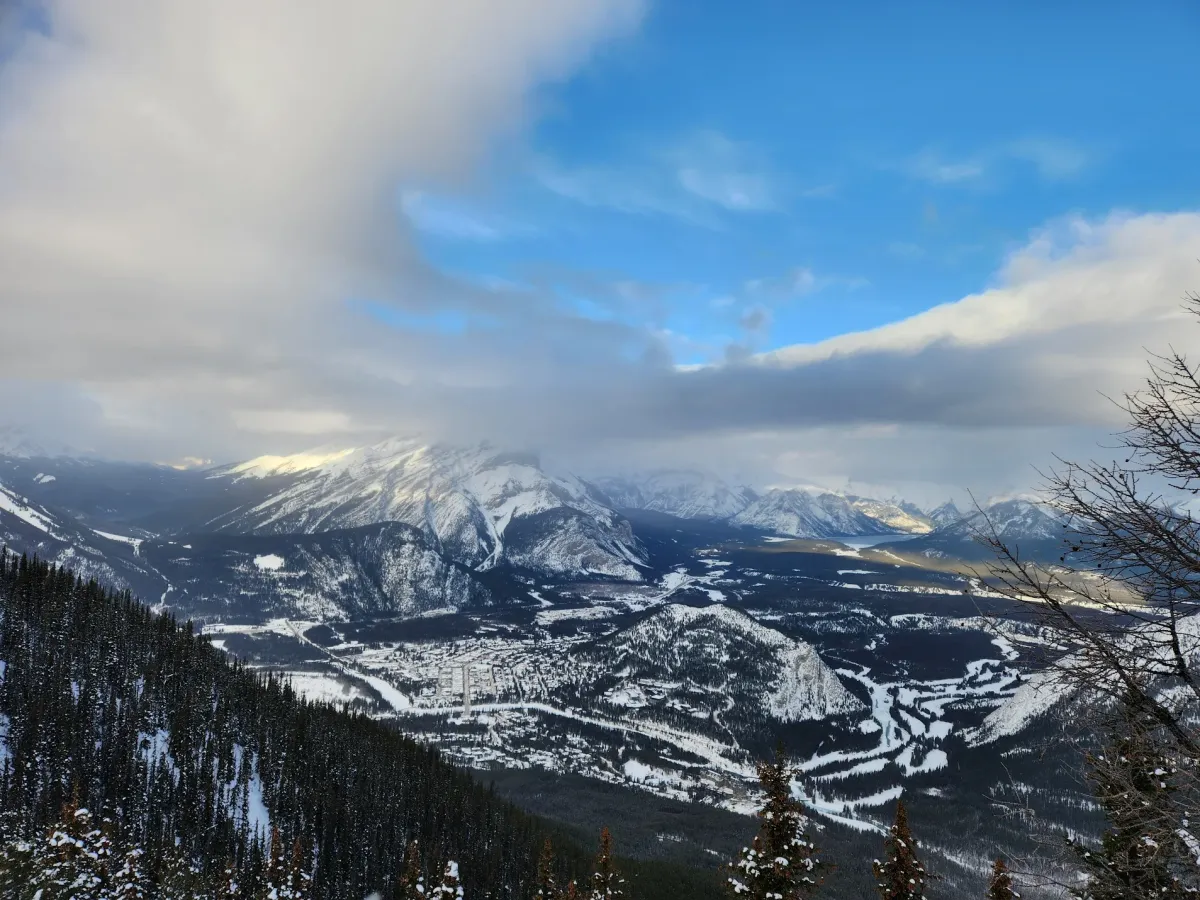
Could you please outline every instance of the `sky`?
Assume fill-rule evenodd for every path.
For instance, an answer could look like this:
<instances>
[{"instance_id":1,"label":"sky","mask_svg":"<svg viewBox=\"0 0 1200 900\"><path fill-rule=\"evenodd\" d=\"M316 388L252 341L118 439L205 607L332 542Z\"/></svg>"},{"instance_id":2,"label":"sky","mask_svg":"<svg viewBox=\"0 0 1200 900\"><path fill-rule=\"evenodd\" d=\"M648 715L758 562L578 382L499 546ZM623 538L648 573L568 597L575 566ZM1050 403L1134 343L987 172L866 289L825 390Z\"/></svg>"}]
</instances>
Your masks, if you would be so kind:
<instances>
[{"instance_id":1,"label":"sky","mask_svg":"<svg viewBox=\"0 0 1200 900\"><path fill-rule=\"evenodd\" d=\"M593 474L667 466L699 467L759 485L805 483L933 502L947 495L1012 493L1033 487L1053 456L1100 456L1122 417L1109 398L1139 387L1148 353L1200 345L1200 328L1182 308L1187 292L1200 289L1199 9L1193 3L722 3L715 0L458 0L451 2L228 0L17 0L0 11L0 419L40 441L127 459L220 461L412 434L540 450L553 465Z\"/></svg>"}]
</instances>

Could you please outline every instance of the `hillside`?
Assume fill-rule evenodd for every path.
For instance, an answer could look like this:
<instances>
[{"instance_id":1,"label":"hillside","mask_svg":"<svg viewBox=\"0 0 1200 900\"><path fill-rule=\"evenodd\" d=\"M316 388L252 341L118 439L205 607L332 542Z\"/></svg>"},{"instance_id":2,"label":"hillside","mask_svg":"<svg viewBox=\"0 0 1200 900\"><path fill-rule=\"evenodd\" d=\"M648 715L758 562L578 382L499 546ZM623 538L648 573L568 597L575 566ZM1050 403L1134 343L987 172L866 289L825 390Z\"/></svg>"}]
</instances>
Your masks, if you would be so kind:
<instances>
[{"instance_id":1,"label":"hillside","mask_svg":"<svg viewBox=\"0 0 1200 900\"><path fill-rule=\"evenodd\" d=\"M0 778L6 839L38 840L72 797L109 823L115 845L143 846L151 876L176 845L189 861L211 872L231 861L247 886L262 872L265 842L271 827L311 848L314 897L358 900L373 891L392 893L406 844L418 838L428 865L456 858L469 896L527 897L546 828L440 759L439 755L367 716L301 700L282 681L250 672L171 619L157 616L130 598L78 580L69 572L8 554L0 566L0 754L5 762ZM559 841L563 871L583 869L585 854Z\"/></svg>"}]
</instances>

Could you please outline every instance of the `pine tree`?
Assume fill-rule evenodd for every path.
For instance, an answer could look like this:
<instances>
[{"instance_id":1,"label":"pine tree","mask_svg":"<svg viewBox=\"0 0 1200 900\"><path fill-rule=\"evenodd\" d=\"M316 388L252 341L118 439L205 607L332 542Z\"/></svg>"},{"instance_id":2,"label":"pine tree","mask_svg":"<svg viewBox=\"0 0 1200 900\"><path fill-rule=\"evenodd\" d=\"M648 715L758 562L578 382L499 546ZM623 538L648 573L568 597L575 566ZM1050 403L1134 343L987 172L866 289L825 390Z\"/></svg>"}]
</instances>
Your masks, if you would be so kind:
<instances>
[{"instance_id":1,"label":"pine tree","mask_svg":"<svg viewBox=\"0 0 1200 900\"><path fill-rule=\"evenodd\" d=\"M751 846L743 849L741 857L732 866L727 882L733 896L747 900L800 900L813 896L823 882L823 874L829 867L817 856L818 850L804 831L805 818L803 804L792 795L793 770L781 746L773 762L759 762L758 777L766 796L763 808L759 811L760 829Z\"/></svg>"},{"instance_id":2,"label":"pine tree","mask_svg":"<svg viewBox=\"0 0 1200 900\"><path fill-rule=\"evenodd\" d=\"M426 900L426 888L419 849L417 841L413 840L409 843L406 854L404 868L397 882L396 900Z\"/></svg>"},{"instance_id":3,"label":"pine tree","mask_svg":"<svg viewBox=\"0 0 1200 900\"><path fill-rule=\"evenodd\" d=\"M1077 894L1087 900L1141 900L1146 897L1167 900L1196 896L1195 885L1186 885L1179 876L1188 874L1193 856L1187 844L1189 810L1186 797L1195 797L1195 785L1188 791L1180 792L1180 785L1196 778L1193 766L1180 766L1157 738L1158 725L1137 709L1134 696L1126 697L1120 709L1119 720L1110 724L1110 733L1114 735L1103 752L1087 756L1088 778L1110 825L1096 848L1074 839L1069 843L1088 874L1088 885Z\"/></svg>"},{"instance_id":4,"label":"pine tree","mask_svg":"<svg viewBox=\"0 0 1200 900\"><path fill-rule=\"evenodd\" d=\"M103 831L94 825L90 811L73 801L64 807L62 821L34 851L33 871L30 883L43 900L107 900L107 891L110 881L111 843Z\"/></svg>"},{"instance_id":5,"label":"pine tree","mask_svg":"<svg viewBox=\"0 0 1200 900\"><path fill-rule=\"evenodd\" d=\"M601 832L599 849L595 861L589 900L620 900L624 895L624 879L614 866L611 834L608 828L604 827Z\"/></svg>"},{"instance_id":6,"label":"pine tree","mask_svg":"<svg viewBox=\"0 0 1200 900\"><path fill-rule=\"evenodd\" d=\"M911 833L908 823L906 810L902 801L898 801L894 823L885 842L885 861L875 860L873 868L878 890L883 900L925 900L926 882L932 879L916 855L917 843Z\"/></svg>"},{"instance_id":7,"label":"pine tree","mask_svg":"<svg viewBox=\"0 0 1200 900\"><path fill-rule=\"evenodd\" d=\"M306 855L300 838L295 838L293 845L286 886L287 890L287 900L309 900L311 893L311 875L306 868L305 861Z\"/></svg>"},{"instance_id":8,"label":"pine tree","mask_svg":"<svg viewBox=\"0 0 1200 900\"><path fill-rule=\"evenodd\" d=\"M113 900L146 900L150 889L149 882L143 867L144 851L136 845L125 853L120 866L112 874L109 895Z\"/></svg>"},{"instance_id":9,"label":"pine tree","mask_svg":"<svg viewBox=\"0 0 1200 900\"><path fill-rule=\"evenodd\" d=\"M463 890L459 881L459 870L457 862L449 861L444 868L441 882L433 890L432 894L433 900L463 900Z\"/></svg>"},{"instance_id":10,"label":"pine tree","mask_svg":"<svg viewBox=\"0 0 1200 900\"><path fill-rule=\"evenodd\" d=\"M215 892L219 896L219 889L222 885L224 871L215 879L217 891L209 889L212 883L178 845L173 851L168 854L159 881L160 893L165 900L211 900Z\"/></svg>"},{"instance_id":11,"label":"pine tree","mask_svg":"<svg viewBox=\"0 0 1200 900\"><path fill-rule=\"evenodd\" d=\"M239 874L233 862L227 863L218 880L218 885L216 893L217 900L241 900L245 895Z\"/></svg>"},{"instance_id":12,"label":"pine tree","mask_svg":"<svg viewBox=\"0 0 1200 900\"><path fill-rule=\"evenodd\" d=\"M0 849L0 898L15 898L23 896L19 889L26 889L33 879L35 859L34 849L29 843L19 840L11 840Z\"/></svg>"},{"instance_id":13,"label":"pine tree","mask_svg":"<svg viewBox=\"0 0 1200 900\"><path fill-rule=\"evenodd\" d=\"M994 863L993 870L985 900L1019 900L1020 894L1014 889L1012 877L1004 860L998 857Z\"/></svg>"},{"instance_id":14,"label":"pine tree","mask_svg":"<svg viewBox=\"0 0 1200 900\"><path fill-rule=\"evenodd\" d=\"M260 900L286 900L288 892L288 871L284 855L282 839L278 827L272 826L270 834L270 844L267 865L259 895Z\"/></svg>"},{"instance_id":15,"label":"pine tree","mask_svg":"<svg viewBox=\"0 0 1200 900\"><path fill-rule=\"evenodd\" d=\"M555 872L556 862L551 841L548 837L544 842L538 864L537 875L537 891L535 895L536 900L561 900L562 893L557 884Z\"/></svg>"}]
</instances>

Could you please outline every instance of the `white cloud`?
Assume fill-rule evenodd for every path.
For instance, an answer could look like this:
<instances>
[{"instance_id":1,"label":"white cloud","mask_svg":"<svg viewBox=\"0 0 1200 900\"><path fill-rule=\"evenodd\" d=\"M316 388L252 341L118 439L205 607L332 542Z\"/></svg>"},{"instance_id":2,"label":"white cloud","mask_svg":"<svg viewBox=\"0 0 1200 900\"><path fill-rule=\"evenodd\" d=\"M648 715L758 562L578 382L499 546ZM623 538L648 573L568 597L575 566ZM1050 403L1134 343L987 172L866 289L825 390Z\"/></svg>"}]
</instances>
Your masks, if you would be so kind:
<instances>
[{"instance_id":1,"label":"white cloud","mask_svg":"<svg viewBox=\"0 0 1200 900\"><path fill-rule=\"evenodd\" d=\"M456 240L490 242L527 237L535 233L533 228L505 217L477 209L465 202L416 190L406 190L401 193L401 207L414 227L427 234Z\"/></svg>"},{"instance_id":2,"label":"white cloud","mask_svg":"<svg viewBox=\"0 0 1200 900\"><path fill-rule=\"evenodd\" d=\"M717 132L703 130L667 147L634 154L627 164L567 166L542 158L533 165L532 175L545 189L583 205L637 215L660 215L707 227L719 227L718 213L749 214L778 210L782 190L775 175L761 154L748 144L736 142Z\"/></svg>"},{"instance_id":3,"label":"white cloud","mask_svg":"<svg viewBox=\"0 0 1200 900\"><path fill-rule=\"evenodd\" d=\"M225 449L240 430L232 409L350 408L394 383L408 384L431 358L383 335L377 324L346 314L345 301L366 297L412 310L492 305L515 316L535 300L518 291L486 293L449 282L425 265L402 230L393 198L400 183L456 186L495 137L522 126L529 92L574 70L597 42L633 28L641 14L638 0L472 0L443 4L363 0L306 2L221 0L46 0L49 35L25 31L10 41L0 78L5 107L0 122L0 301L8 331L46 338L8 343L0 357L0 380L72 387L103 420L145 441L208 443L192 452Z\"/></svg>"},{"instance_id":4,"label":"white cloud","mask_svg":"<svg viewBox=\"0 0 1200 900\"><path fill-rule=\"evenodd\" d=\"M913 178L938 185L973 186L990 183L1000 176L1001 171L1016 164L1032 166L1039 177L1046 181L1062 180L1079 174L1093 162L1093 155L1073 141L1050 137L1028 137L989 147L964 158L952 158L931 147L926 147L899 167Z\"/></svg>"}]
</instances>

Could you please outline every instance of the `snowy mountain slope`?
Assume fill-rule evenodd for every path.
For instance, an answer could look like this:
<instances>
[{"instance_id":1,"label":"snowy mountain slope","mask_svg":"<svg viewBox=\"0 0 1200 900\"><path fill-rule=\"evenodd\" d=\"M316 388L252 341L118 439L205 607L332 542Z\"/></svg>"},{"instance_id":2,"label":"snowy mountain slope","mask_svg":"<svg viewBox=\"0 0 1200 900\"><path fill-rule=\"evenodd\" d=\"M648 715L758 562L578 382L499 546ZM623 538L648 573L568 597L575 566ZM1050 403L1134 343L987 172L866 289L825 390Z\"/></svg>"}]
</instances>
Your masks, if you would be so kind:
<instances>
[{"instance_id":1,"label":"snowy mountain slope","mask_svg":"<svg viewBox=\"0 0 1200 900\"><path fill-rule=\"evenodd\" d=\"M308 535L200 535L174 541L151 541L142 546L142 555L171 583L163 602L192 616L251 621L280 616L321 621L341 621L373 617L412 616L435 610L455 610L485 606L494 602L492 593L473 572L439 555L419 529L398 523L385 523L356 529Z\"/></svg>"},{"instance_id":2,"label":"snowy mountain slope","mask_svg":"<svg viewBox=\"0 0 1200 900\"><path fill-rule=\"evenodd\" d=\"M1034 672L1005 703L989 714L980 726L966 735L968 742L976 746L987 744L1002 738L1017 735L1053 711L1064 709L1065 705L1095 702L1108 703L1114 692L1080 691L1054 668ZM1169 670L1174 653L1173 641L1178 640L1180 653L1194 665L1200 660L1200 614L1179 618L1173 636L1170 630L1148 623L1125 632L1120 639L1125 651L1144 661L1163 660L1163 671ZM1068 657L1064 661L1069 668L1073 657Z\"/></svg>"},{"instance_id":3,"label":"snowy mountain slope","mask_svg":"<svg viewBox=\"0 0 1200 900\"><path fill-rule=\"evenodd\" d=\"M880 523L890 530L910 534L926 534L934 529L933 523L912 506L901 501L885 501L855 496L847 496L853 508Z\"/></svg>"},{"instance_id":4,"label":"snowy mountain slope","mask_svg":"<svg viewBox=\"0 0 1200 900\"><path fill-rule=\"evenodd\" d=\"M743 613L721 605L698 608L671 603L640 622L599 642L584 655L603 660L607 681L602 700L615 707L635 707L647 712L685 711L694 716L720 718L728 728L749 717L767 717L786 722L817 720L865 708L844 686L836 675L820 658L812 646L764 626Z\"/></svg>"},{"instance_id":5,"label":"snowy mountain slope","mask_svg":"<svg viewBox=\"0 0 1200 900\"><path fill-rule=\"evenodd\" d=\"M59 566L68 566L85 579L93 578L119 590L129 589L151 599L156 598L163 589L163 582L139 554L141 540L87 528L66 514L35 502L0 483L0 545L14 552L28 554Z\"/></svg>"},{"instance_id":6,"label":"snowy mountain slope","mask_svg":"<svg viewBox=\"0 0 1200 900\"><path fill-rule=\"evenodd\" d=\"M844 496L828 492L819 493L801 489L774 489L764 494L737 515L729 519L732 524L753 527L778 534L806 538L825 538L860 535L887 534L896 531L858 509Z\"/></svg>"},{"instance_id":7,"label":"snowy mountain slope","mask_svg":"<svg viewBox=\"0 0 1200 900\"><path fill-rule=\"evenodd\" d=\"M228 480L267 479L271 482L265 498L217 517L209 526L222 532L263 534L316 533L393 521L411 525L424 532L434 548L448 557L483 572L505 562L560 577L598 576L637 581L646 558L627 521L606 505L602 496L579 478L546 474L532 456L501 454L486 446L463 448L393 440L351 451L320 451L289 458L269 457L213 472L211 478Z\"/></svg>"},{"instance_id":8,"label":"snowy mountain slope","mask_svg":"<svg viewBox=\"0 0 1200 900\"><path fill-rule=\"evenodd\" d=\"M692 470L663 470L640 477L630 478L605 477L594 482L617 508L640 509L669 514L683 518L726 519L736 515L757 499L757 495L751 488L740 485L732 485L713 475Z\"/></svg>"},{"instance_id":9,"label":"snowy mountain slope","mask_svg":"<svg viewBox=\"0 0 1200 900\"><path fill-rule=\"evenodd\" d=\"M935 529L940 529L960 521L964 516L952 500L948 500L927 514L927 518L933 525Z\"/></svg>"},{"instance_id":10,"label":"snowy mountain slope","mask_svg":"<svg viewBox=\"0 0 1200 900\"><path fill-rule=\"evenodd\" d=\"M954 559L973 562L994 560L994 553L980 541L994 534L1007 544L1016 547L1024 558L1034 562L1059 563L1063 555L1065 537L1070 534L1066 524L1049 509L1027 500L1015 499L995 503L927 534L896 545L894 549L907 555L919 554L934 559Z\"/></svg>"}]
</instances>

